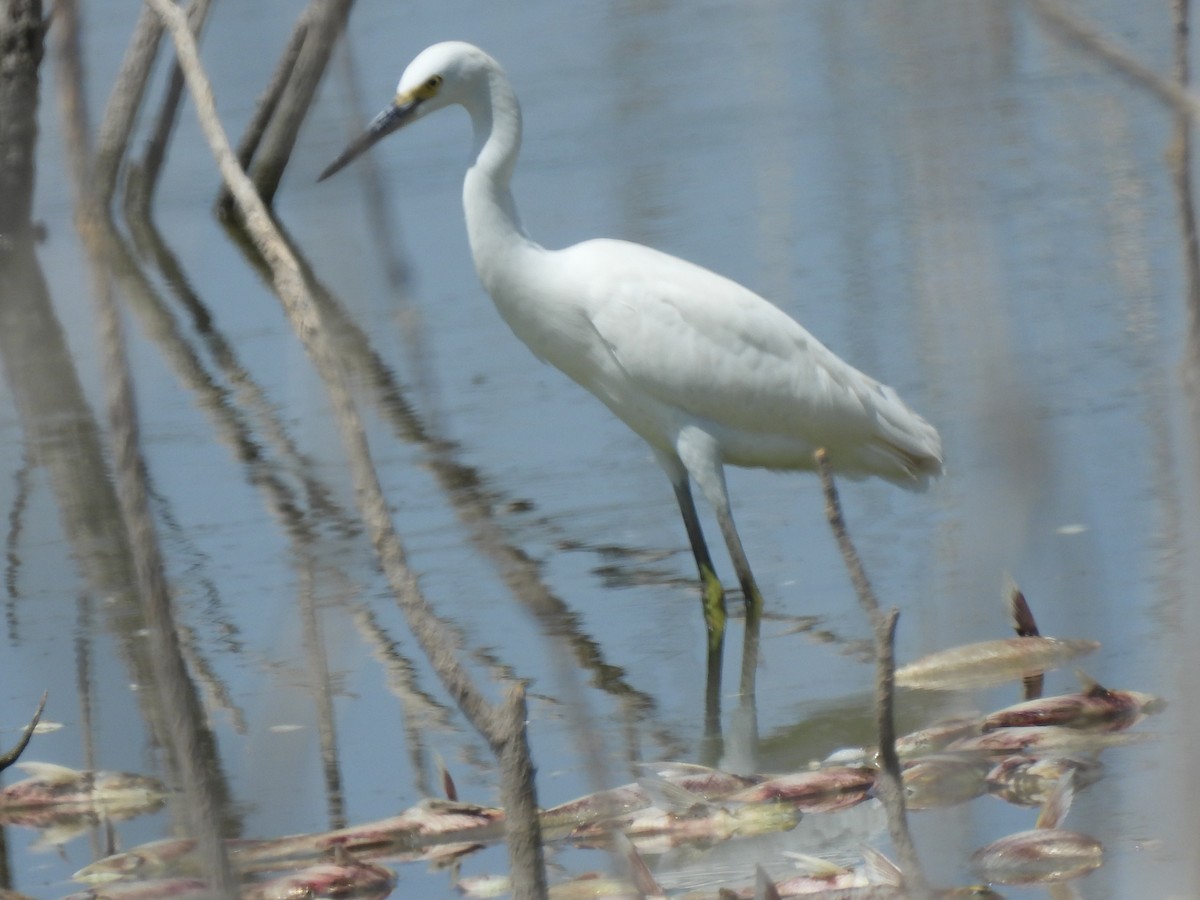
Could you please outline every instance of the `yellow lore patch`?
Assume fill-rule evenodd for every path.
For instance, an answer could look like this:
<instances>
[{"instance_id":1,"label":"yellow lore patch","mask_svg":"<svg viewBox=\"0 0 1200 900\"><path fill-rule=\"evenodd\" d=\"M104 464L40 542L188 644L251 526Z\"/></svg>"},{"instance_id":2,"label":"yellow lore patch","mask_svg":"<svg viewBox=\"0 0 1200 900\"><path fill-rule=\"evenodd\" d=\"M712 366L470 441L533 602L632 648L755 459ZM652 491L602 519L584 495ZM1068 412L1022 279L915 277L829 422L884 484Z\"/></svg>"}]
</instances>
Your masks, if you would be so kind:
<instances>
[{"instance_id":1,"label":"yellow lore patch","mask_svg":"<svg viewBox=\"0 0 1200 900\"><path fill-rule=\"evenodd\" d=\"M398 93L394 102L397 106L406 105L415 101L425 101L436 95L443 82L442 75L433 75L416 88L404 93Z\"/></svg>"}]
</instances>

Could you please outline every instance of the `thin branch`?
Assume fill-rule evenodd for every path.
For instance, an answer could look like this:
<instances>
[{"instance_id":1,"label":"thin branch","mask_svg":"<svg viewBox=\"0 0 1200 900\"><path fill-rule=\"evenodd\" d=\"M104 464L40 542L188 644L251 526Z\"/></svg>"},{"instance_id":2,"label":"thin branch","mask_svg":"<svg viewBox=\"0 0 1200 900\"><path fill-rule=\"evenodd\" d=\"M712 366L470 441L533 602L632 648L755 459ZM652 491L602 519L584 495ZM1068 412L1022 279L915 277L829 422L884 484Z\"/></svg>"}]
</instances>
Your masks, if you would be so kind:
<instances>
[{"instance_id":1,"label":"thin branch","mask_svg":"<svg viewBox=\"0 0 1200 900\"><path fill-rule=\"evenodd\" d=\"M12 765L20 756L27 746L44 710L48 694L43 692L36 710L31 720L25 729L17 744L0 758L0 772Z\"/></svg>"},{"instance_id":2,"label":"thin branch","mask_svg":"<svg viewBox=\"0 0 1200 900\"><path fill-rule=\"evenodd\" d=\"M344 790L338 747L333 682L325 648L326 644L319 615L316 579L316 560L310 556L304 560L300 573L299 598L299 609L302 625L305 664L308 672L307 686L314 700L322 766L330 828L344 828L347 823L345 811Z\"/></svg>"},{"instance_id":3,"label":"thin branch","mask_svg":"<svg viewBox=\"0 0 1200 900\"><path fill-rule=\"evenodd\" d=\"M115 192L121 163L125 156L128 144L156 56L162 32L160 20L149 10L144 9L135 26L134 34L111 93L97 138L96 151L92 167L92 188L96 201L106 210Z\"/></svg>"},{"instance_id":4,"label":"thin branch","mask_svg":"<svg viewBox=\"0 0 1200 900\"><path fill-rule=\"evenodd\" d=\"M1200 244L1195 206L1192 174L1193 156L1191 124L1186 115L1180 114L1175 120L1173 140L1168 158L1177 197L1184 254L1186 281L1189 343L1193 353L1200 354ZM1187 90L1190 83L1189 39L1190 35L1190 0L1172 0L1174 27L1173 54L1173 75L1180 88Z\"/></svg>"},{"instance_id":5,"label":"thin branch","mask_svg":"<svg viewBox=\"0 0 1200 900\"><path fill-rule=\"evenodd\" d=\"M1181 84L1159 74L1141 62L1128 51L1104 35L1098 27L1066 9L1054 0L1027 0L1032 11L1048 28L1070 45L1082 49L1101 60L1136 85L1147 90L1176 111L1192 120L1200 119L1200 98Z\"/></svg>"},{"instance_id":6,"label":"thin branch","mask_svg":"<svg viewBox=\"0 0 1200 900\"><path fill-rule=\"evenodd\" d=\"M88 110L85 100L83 59L80 35L81 27L78 0L56 0L52 27L50 32L55 69L55 81L63 131L63 141L75 208L84 209L86 199L81 193L87 190L91 148L91 132Z\"/></svg>"},{"instance_id":7,"label":"thin branch","mask_svg":"<svg viewBox=\"0 0 1200 900\"><path fill-rule=\"evenodd\" d=\"M909 896L919 898L932 896L908 826L903 782L895 742L894 703L895 673L894 638L899 612L895 609L882 611L848 532L826 452L819 448L815 457L826 501L826 515L836 539L860 604L868 616L872 628L876 663L875 696L876 729L878 733L880 773L876 790L887 814L890 835L904 873L905 887Z\"/></svg>"},{"instance_id":8,"label":"thin branch","mask_svg":"<svg viewBox=\"0 0 1200 900\"><path fill-rule=\"evenodd\" d=\"M22 0L4 4L0 16L0 52L3 56L3 70L0 74L0 199L0 254L7 254L16 237L25 242L32 237L31 213L35 176L38 101L39 97L38 72L44 51L44 31L40 0Z\"/></svg>"},{"instance_id":9,"label":"thin branch","mask_svg":"<svg viewBox=\"0 0 1200 900\"><path fill-rule=\"evenodd\" d=\"M184 86L182 73L177 63L172 66L167 88L157 116L151 137L147 142L145 152L141 163L132 168L126 186L126 216L131 208L141 211L144 216L150 205L166 155L166 150L177 119ZM198 36L207 18L213 0L196 0L190 5L189 18L194 33Z\"/></svg>"},{"instance_id":10,"label":"thin branch","mask_svg":"<svg viewBox=\"0 0 1200 900\"><path fill-rule=\"evenodd\" d=\"M12 503L8 513L8 528L5 538L5 569L4 574L5 596L5 616L7 628L7 636L11 644L18 644L20 618L18 614L18 601L21 592L19 575L23 557L20 551L22 534L25 526L25 516L31 490L32 472L34 465L31 454L27 451L23 456L21 467L13 474L15 482Z\"/></svg>"},{"instance_id":11,"label":"thin branch","mask_svg":"<svg viewBox=\"0 0 1200 900\"><path fill-rule=\"evenodd\" d=\"M308 24L303 45L265 132L250 173L260 195L268 205L272 203L296 139L337 40L344 28L353 0L314 0L306 14Z\"/></svg>"},{"instance_id":12,"label":"thin branch","mask_svg":"<svg viewBox=\"0 0 1200 900\"><path fill-rule=\"evenodd\" d=\"M222 812L215 767L211 764L215 739L205 727L195 688L184 663L175 626L165 566L149 504L149 491L132 379L128 365L121 317L106 272L101 272L102 251L98 236L106 225L96 220L89 229L97 276L94 284L104 363L107 412L118 503L130 536L137 597L145 621L153 675L152 689L157 693L162 708L170 712L167 735L183 776L189 825L198 841L211 888L222 896L231 896L237 883L226 853L220 826ZM107 209L95 208L95 219L107 218Z\"/></svg>"},{"instance_id":13,"label":"thin branch","mask_svg":"<svg viewBox=\"0 0 1200 900\"><path fill-rule=\"evenodd\" d=\"M242 169L248 169L266 130L274 115L301 52L309 26L311 7L303 12L297 21L266 89L258 101L254 114L237 147L237 158ZM223 216L233 209L233 200L228 188L223 183L218 195L217 208Z\"/></svg>"}]
</instances>

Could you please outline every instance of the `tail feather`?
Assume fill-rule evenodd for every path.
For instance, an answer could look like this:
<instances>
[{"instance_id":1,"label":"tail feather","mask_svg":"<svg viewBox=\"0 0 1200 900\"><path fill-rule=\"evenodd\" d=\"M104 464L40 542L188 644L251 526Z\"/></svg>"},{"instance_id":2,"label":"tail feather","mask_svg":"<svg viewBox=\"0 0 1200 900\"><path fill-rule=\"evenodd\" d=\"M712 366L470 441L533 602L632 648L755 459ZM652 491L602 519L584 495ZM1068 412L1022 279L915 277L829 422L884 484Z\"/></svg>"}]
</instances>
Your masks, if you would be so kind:
<instances>
[{"instance_id":1,"label":"tail feather","mask_svg":"<svg viewBox=\"0 0 1200 900\"><path fill-rule=\"evenodd\" d=\"M872 398L878 431L877 436L872 443L872 451L888 459L897 477L882 476L903 486L920 490L927 486L929 479L941 476L943 469L942 441L935 427L907 406L895 391L880 384L880 388Z\"/></svg>"}]
</instances>

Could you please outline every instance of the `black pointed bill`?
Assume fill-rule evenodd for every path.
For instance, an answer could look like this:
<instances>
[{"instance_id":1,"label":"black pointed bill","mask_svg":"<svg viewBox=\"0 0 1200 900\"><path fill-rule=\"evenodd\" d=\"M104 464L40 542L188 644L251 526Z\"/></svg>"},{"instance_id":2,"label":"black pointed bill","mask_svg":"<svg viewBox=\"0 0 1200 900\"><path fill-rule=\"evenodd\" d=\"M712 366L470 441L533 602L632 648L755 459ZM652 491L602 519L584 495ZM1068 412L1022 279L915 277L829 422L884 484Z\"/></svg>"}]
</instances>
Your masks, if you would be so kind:
<instances>
[{"instance_id":1,"label":"black pointed bill","mask_svg":"<svg viewBox=\"0 0 1200 900\"><path fill-rule=\"evenodd\" d=\"M404 99L398 98L395 102L376 116L368 125L365 131L348 146L318 177L318 182L323 181L339 171L380 140L400 128L413 118L413 113L420 104L420 98Z\"/></svg>"}]
</instances>

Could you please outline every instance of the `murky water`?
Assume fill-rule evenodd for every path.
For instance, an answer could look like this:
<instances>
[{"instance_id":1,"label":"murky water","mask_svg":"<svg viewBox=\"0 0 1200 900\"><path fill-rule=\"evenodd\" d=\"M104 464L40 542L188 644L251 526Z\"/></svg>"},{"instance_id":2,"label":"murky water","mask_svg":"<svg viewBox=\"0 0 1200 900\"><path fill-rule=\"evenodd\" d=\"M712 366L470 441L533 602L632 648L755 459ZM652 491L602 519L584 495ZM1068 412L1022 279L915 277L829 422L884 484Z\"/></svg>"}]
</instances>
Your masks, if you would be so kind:
<instances>
[{"instance_id":1,"label":"murky water","mask_svg":"<svg viewBox=\"0 0 1200 900\"><path fill-rule=\"evenodd\" d=\"M873 483L843 485L848 522L881 598L900 607L899 658L1006 634L1005 575L1021 583L1046 634L1102 641L1086 669L1107 685L1161 693L1173 706L1150 724L1158 741L1106 752L1107 777L1079 797L1068 824L1105 841L1107 863L1083 885L1086 897L1188 896L1197 889L1188 741L1193 736L1198 434L1193 417L1182 245L1168 156L1174 121L1156 101L1050 36L1017 3L914 2L506 4L364 4L352 15L348 54L328 75L277 200L279 216L347 315L347 345L372 354L410 410L352 365L377 467L413 568L480 680L508 672L530 682L530 733L546 806L630 778L630 759L698 759L703 735L704 640L691 559L669 486L639 438L513 339L476 282L467 248L458 191L470 133L463 114L442 114L379 145L382 192L369 189L365 165L318 185L314 177L362 123L351 100L357 90L381 108L409 57L437 39L471 39L504 63L524 104L526 141L514 188L530 233L551 247L602 234L642 240L736 278L776 301L850 362L890 383L943 431L949 472L924 496ZM454 709L411 639L355 517L353 491L325 391L275 299L211 215L215 171L189 108L173 143L155 219L181 273L153 276L154 302L122 292L156 516L188 648L242 836L273 836L383 818L437 791L435 757L444 758L466 799L497 802L492 757ZM3 652L0 659L0 744L11 744L44 689L58 731L36 737L26 756L76 766L164 774L138 699L138 640L109 599L121 577L104 548L104 469L88 454L103 416L103 382L85 259L73 227L52 62L46 61L37 211L50 233L39 253L66 351L50 405L31 409L0 392L0 495L5 535ZM826 524L816 478L733 470L729 483L743 539L768 602L758 685L759 748L729 744L726 765L781 771L869 739L870 669L857 651L869 632ZM226 128L240 135L301 4L218 6L203 42ZM34 830L4 832L13 886L39 897L69 894L68 875L105 851L176 833L181 812L168 809L42 849ZM691 883L784 849L845 854L885 839L881 814L870 807L757 844L657 861L666 886ZM962 882L972 849L1032 823L1033 814L986 799L913 818L934 879ZM411 414L481 478L510 550L484 554L446 472L411 435ZM93 120L98 120L139 3L88 10L83 34ZM1170 68L1170 24L1165 6L1100 2L1086 10L1158 72ZM565 637L525 610L501 574L516 549L571 616ZM30 445L54 440L55 416L75 416L84 434L56 468ZM413 864L401 869L404 896L450 895L448 875ZM988 708L1016 700L1014 687L944 704ZM464 873L504 870L500 849L465 860ZM184 282L212 320L207 330L179 299ZM604 861L564 850L553 858L575 872ZM393 229L380 235L367 196L384 205ZM1055 673L1049 691L1073 690L1070 673Z\"/></svg>"}]
</instances>

